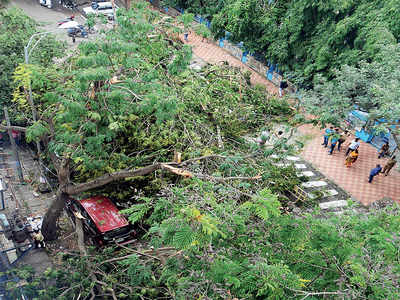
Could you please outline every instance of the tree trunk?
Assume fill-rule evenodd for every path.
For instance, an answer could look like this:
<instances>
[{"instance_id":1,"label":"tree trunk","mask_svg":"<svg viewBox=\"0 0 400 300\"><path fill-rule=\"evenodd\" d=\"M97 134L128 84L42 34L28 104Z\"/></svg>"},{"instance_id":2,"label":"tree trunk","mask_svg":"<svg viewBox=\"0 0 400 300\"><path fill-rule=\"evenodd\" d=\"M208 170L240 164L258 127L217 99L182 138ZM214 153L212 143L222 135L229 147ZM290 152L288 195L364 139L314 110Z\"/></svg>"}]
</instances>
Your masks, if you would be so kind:
<instances>
[{"instance_id":1,"label":"tree trunk","mask_svg":"<svg viewBox=\"0 0 400 300\"><path fill-rule=\"evenodd\" d=\"M125 6L127 10L129 10L131 6L131 0L125 0Z\"/></svg>"},{"instance_id":2,"label":"tree trunk","mask_svg":"<svg viewBox=\"0 0 400 300\"><path fill-rule=\"evenodd\" d=\"M56 240L57 234L58 228L57 221L61 214L64 208L65 202L68 198L68 195L59 190L57 192L57 197L52 203L50 207L47 211L43 219L41 231L46 241Z\"/></svg>"},{"instance_id":3,"label":"tree trunk","mask_svg":"<svg viewBox=\"0 0 400 300\"><path fill-rule=\"evenodd\" d=\"M70 195L78 194L107 184L117 180L123 179L129 177L144 176L149 174L159 169L163 168L164 165L172 165L170 164L176 165L176 163L158 163L141 168L134 170L124 170L109 174L106 174L95 179L87 182L75 185L69 185L65 187L64 191Z\"/></svg>"},{"instance_id":4,"label":"tree trunk","mask_svg":"<svg viewBox=\"0 0 400 300\"><path fill-rule=\"evenodd\" d=\"M75 224L76 228L75 229L77 234L78 246L79 249L81 254L82 255L86 256L87 254L85 245L84 240L84 234L82 221L80 218L76 217L75 218Z\"/></svg>"},{"instance_id":5,"label":"tree trunk","mask_svg":"<svg viewBox=\"0 0 400 300\"><path fill-rule=\"evenodd\" d=\"M58 229L57 225L57 221L63 211L65 203L69 196L65 191L66 187L69 183L70 175L70 171L69 166L70 159L67 157L62 159L61 163L57 169L58 180L59 182L59 187L56 194L56 199L52 202L43 219L42 227L41 231L46 241L53 240L57 238L57 233Z\"/></svg>"}]
</instances>

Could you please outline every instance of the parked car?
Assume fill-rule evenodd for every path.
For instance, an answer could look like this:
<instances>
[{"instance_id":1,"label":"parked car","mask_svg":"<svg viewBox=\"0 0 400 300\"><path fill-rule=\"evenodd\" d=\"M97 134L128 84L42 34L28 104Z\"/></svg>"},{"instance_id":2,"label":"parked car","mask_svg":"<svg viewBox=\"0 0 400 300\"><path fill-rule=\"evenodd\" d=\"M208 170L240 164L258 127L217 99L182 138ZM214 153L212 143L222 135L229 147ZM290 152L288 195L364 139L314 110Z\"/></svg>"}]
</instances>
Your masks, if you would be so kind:
<instances>
[{"instance_id":1,"label":"parked car","mask_svg":"<svg viewBox=\"0 0 400 300\"><path fill-rule=\"evenodd\" d=\"M108 19L112 19L114 18L114 14L113 7L111 2L92 2L92 6L83 8L85 15L95 14L97 15L101 14L105 15ZM115 9L118 9L118 6L115 5Z\"/></svg>"},{"instance_id":2,"label":"parked car","mask_svg":"<svg viewBox=\"0 0 400 300\"><path fill-rule=\"evenodd\" d=\"M59 4L60 4L64 7L70 9L75 9L77 8L77 4L76 1L72 0L59 0Z\"/></svg>"},{"instance_id":3,"label":"parked car","mask_svg":"<svg viewBox=\"0 0 400 300\"><path fill-rule=\"evenodd\" d=\"M77 27L69 28L67 30L68 36L73 37L71 36L87 38L88 37L88 33L84 27L83 25L78 25Z\"/></svg>"},{"instance_id":4,"label":"parked car","mask_svg":"<svg viewBox=\"0 0 400 300\"><path fill-rule=\"evenodd\" d=\"M115 205L109 198L102 196L97 196L81 200L77 200L70 197L66 203L66 210L73 223L75 224L75 219L78 217L82 219L83 228L86 240L90 244L100 246L116 242L119 243L123 243L133 239L135 235L135 232L131 225L123 215L119 211Z\"/></svg>"},{"instance_id":5,"label":"parked car","mask_svg":"<svg viewBox=\"0 0 400 300\"><path fill-rule=\"evenodd\" d=\"M53 6L52 0L39 0L39 3L43 6L47 7L47 8L51 9Z\"/></svg>"}]
</instances>

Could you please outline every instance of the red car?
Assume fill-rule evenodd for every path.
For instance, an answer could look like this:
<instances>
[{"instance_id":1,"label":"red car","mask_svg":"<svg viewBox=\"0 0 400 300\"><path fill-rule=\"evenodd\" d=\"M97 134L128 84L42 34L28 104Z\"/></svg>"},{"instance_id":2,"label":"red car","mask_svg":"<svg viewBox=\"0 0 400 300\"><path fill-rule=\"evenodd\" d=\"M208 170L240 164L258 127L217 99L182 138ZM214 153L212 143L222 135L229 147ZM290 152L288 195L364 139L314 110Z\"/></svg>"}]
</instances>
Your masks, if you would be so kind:
<instances>
[{"instance_id":1,"label":"red car","mask_svg":"<svg viewBox=\"0 0 400 300\"><path fill-rule=\"evenodd\" d=\"M103 196L97 196L82 200L69 199L66 204L66 210L75 225L75 216L79 214L83 217L82 222L86 240L92 244L100 246L116 242L119 243L123 243L133 239L135 232L131 225L123 215L121 215L118 209L110 199Z\"/></svg>"}]
</instances>

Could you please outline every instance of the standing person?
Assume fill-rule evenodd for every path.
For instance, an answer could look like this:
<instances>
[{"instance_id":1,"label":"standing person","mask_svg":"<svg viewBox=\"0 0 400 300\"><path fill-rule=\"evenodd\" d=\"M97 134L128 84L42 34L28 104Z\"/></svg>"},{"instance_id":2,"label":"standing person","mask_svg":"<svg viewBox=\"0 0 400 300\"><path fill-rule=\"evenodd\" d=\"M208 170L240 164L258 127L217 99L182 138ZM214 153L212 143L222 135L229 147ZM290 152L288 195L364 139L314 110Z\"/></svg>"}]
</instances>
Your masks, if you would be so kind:
<instances>
[{"instance_id":1,"label":"standing person","mask_svg":"<svg viewBox=\"0 0 400 300\"><path fill-rule=\"evenodd\" d=\"M390 171L396 163L397 161L395 160L396 156L393 156L385 165L382 172L383 174L384 172L385 176L389 176L388 175Z\"/></svg>"},{"instance_id":2,"label":"standing person","mask_svg":"<svg viewBox=\"0 0 400 300\"><path fill-rule=\"evenodd\" d=\"M15 141L16 145L19 146L20 146L21 142L20 144L20 132L16 130L13 129L12 132L12 136Z\"/></svg>"},{"instance_id":3,"label":"standing person","mask_svg":"<svg viewBox=\"0 0 400 300\"><path fill-rule=\"evenodd\" d=\"M387 142L385 142L382 146L379 153L378 158L379 159L383 157L388 154L389 148L389 143Z\"/></svg>"},{"instance_id":4,"label":"standing person","mask_svg":"<svg viewBox=\"0 0 400 300\"><path fill-rule=\"evenodd\" d=\"M355 150L359 148L360 145L359 138L357 138L351 142L346 152L346 155L347 157L350 152Z\"/></svg>"},{"instance_id":5,"label":"standing person","mask_svg":"<svg viewBox=\"0 0 400 300\"><path fill-rule=\"evenodd\" d=\"M382 168L379 164L377 165L376 166L376 167L371 170L370 173L368 182L371 183L374 177L374 176L378 175L381 172Z\"/></svg>"},{"instance_id":6,"label":"standing person","mask_svg":"<svg viewBox=\"0 0 400 300\"><path fill-rule=\"evenodd\" d=\"M45 248L44 239L43 235L41 233L37 228L36 230L34 230L33 236L35 247L35 249L39 248L39 245L41 248Z\"/></svg>"},{"instance_id":7,"label":"standing person","mask_svg":"<svg viewBox=\"0 0 400 300\"><path fill-rule=\"evenodd\" d=\"M335 129L335 132L331 134L331 139L330 137L331 144L330 148L329 155L333 155L332 154L337 143L340 136L339 135L339 129Z\"/></svg>"},{"instance_id":8,"label":"standing person","mask_svg":"<svg viewBox=\"0 0 400 300\"><path fill-rule=\"evenodd\" d=\"M346 157L345 164L347 168L351 167L354 162L358 159L358 149L357 149L353 151Z\"/></svg>"},{"instance_id":9,"label":"standing person","mask_svg":"<svg viewBox=\"0 0 400 300\"><path fill-rule=\"evenodd\" d=\"M282 80L281 82L280 80L279 91L279 96L282 97L283 95L283 93L284 89L288 87L288 85L286 81Z\"/></svg>"},{"instance_id":10,"label":"standing person","mask_svg":"<svg viewBox=\"0 0 400 300\"><path fill-rule=\"evenodd\" d=\"M338 150L340 153L341 147L341 146L346 140L348 136L348 130L346 130L340 134L340 138L338 140Z\"/></svg>"},{"instance_id":11,"label":"standing person","mask_svg":"<svg viewBox=\"0 0 400 300\"><path fill-rule=\"evenodd\" d=\"M333 133L333 127L331 126L330 128L326 128L325 131L323 138L324 138L322 145L326 146L325 147L325 149L328 145L330 135Z\"/></svg>"},{"instance_id":12,"label":"standing person","mask_svg":"<svg viewBox=\"0 0 400 300\"><path fill-rule=\"evenodd\" d=\"M187 42L188 42L189 31L185 31L184 34L184 41Z\"/></svg>"}]
</instances>

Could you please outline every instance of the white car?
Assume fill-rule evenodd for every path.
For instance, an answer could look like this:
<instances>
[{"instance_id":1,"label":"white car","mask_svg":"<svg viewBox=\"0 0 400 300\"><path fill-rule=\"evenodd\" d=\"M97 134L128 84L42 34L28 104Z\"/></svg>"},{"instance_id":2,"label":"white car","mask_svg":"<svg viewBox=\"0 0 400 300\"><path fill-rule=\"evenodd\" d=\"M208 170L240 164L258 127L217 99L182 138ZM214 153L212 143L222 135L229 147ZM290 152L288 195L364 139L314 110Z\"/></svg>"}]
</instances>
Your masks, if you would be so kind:
<instances>
[{"instance_id":1,"label":"white car","mask_svg":"<svg viewBox=\"0 0 400 300\"><path fill-rule=\"evenodd\" d=\"M53 7L52 2L52 0L39 0L39 2L41 5L46 7L50 9Z\"/></svg>"},{"instance_id":2,"label":"white car","mask_svg":"<svg viewBox=\"0 0 400 300\"><path fill-rule=\"evenodd\" d=\"M86 15L95 14L97 15L102 14L109 18L109 19L113 19L114 16L112 4L111 2L98 2L97 5L91 5L93 6L83 8L83 10ZM119 6L115 5L115 9L118 9L118 7Z\"/></svg>"}]
</instances>

